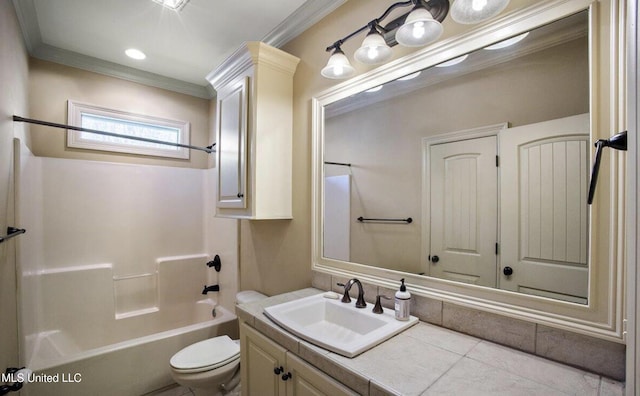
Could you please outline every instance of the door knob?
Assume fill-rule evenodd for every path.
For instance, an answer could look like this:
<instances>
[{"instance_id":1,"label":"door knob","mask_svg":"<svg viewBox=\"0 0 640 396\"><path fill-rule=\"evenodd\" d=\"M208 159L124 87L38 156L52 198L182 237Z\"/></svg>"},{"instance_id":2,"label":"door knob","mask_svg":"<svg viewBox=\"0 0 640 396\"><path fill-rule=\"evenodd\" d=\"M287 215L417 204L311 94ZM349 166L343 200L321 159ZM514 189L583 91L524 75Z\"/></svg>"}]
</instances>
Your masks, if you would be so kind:
<instances>
[{"instance_id":1,"label":"door knob","mask_svg":"<svg viewBox=\"0 0 640 396\"><path fill-rule=\"evenodd\" d=\"M512 275L514 271L513 270L511 267L507 266L503 268L503 274L507 276L508 276Z\"/></svg>"},{"instance_id":2,"label":"door knob","mask_svg":"<svg viewBox=\"0 0 640 396\"><path fill-rule=\"evenodd\" d=\"M431 260L434 264L439 262L439 257L437 255L433 255L435 256L432 256Z\"/></svg>"}]
</instances>

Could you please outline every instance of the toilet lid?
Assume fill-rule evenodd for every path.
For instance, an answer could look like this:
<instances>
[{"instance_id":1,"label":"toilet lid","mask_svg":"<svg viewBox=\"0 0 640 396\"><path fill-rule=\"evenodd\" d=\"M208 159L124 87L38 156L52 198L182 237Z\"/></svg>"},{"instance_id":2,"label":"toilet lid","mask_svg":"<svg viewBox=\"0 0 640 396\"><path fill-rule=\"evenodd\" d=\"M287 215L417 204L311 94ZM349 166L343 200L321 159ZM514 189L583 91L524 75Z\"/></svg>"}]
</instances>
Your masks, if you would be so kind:
<instances>
[{"instance_id":1,"label":"toilet lid","mask_svg":"<svg viewBox=\"0 0 640 396\"><path fill-rule=\"evenodd\" d=\"M237 358L240 353L240 349L239 344L235 342L225 335L201 341L186 347L175 354L170 360L171 366L177 369L182 370L206 369L211 370L227 364Z\"/></svg>"}]
</instances>

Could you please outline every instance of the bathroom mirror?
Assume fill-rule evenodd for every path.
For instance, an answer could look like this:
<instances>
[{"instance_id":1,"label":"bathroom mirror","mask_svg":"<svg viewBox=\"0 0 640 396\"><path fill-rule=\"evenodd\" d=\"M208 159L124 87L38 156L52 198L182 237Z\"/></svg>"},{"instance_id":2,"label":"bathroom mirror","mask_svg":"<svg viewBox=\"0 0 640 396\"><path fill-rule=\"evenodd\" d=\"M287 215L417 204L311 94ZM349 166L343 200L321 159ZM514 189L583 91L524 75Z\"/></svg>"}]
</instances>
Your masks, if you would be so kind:
<instances>
[{"instance_id":1,"label":"bathroom mirror","mask_svg":"<svg viewBox=\"0 0 640 396\"><path fill-rule=\"evenodd\" d=\"M619 336L618 319L608 316L620 302L610 280L620 278L620 263L610 256L602 260L619 243L606 227L622 221L613 200L589 207L585 204L593 140L610 135L600 127L610 127L612 114L592 111L611 99L601 92L605 54L594 51L608 33L597 21L613 7L609 3L598 9L583 1L549 2L518 11L490 24L446 41L435 48L382 67L335 87L315 98L314 268L319 271L355 274L383 284L406 276L416 291L432 296L460 299L498 310L510 305L525 316L554 313L553 322L589 319L599 322L595 333ZM619 187L611 179L609 192ZM615 56L615 48L606 46L611 55Z\"/></svg>"},{"instance_id":2,"label":"bathroom mirror","mask_svg":"<svg viewBox=\"0 0 640 396\"><path fill-rule=\"evenodd\" d=\"M326 105L324 118L323 257L455 281L534 294L586 304L588 291L588 215L585 195L589 165L589 88L588 11L584 11ZM527 230L516 243L525 246L527 259L519 263L504 241L501 231L517 227ZM527 191L510 193L509 174L525 165L527 174L518 174ZM512 205L527 207L522 218L500 217ZM534 129L536 138L518 137ZM519 150L527 157L516 161Z\"/></svg>"}]
</instances>

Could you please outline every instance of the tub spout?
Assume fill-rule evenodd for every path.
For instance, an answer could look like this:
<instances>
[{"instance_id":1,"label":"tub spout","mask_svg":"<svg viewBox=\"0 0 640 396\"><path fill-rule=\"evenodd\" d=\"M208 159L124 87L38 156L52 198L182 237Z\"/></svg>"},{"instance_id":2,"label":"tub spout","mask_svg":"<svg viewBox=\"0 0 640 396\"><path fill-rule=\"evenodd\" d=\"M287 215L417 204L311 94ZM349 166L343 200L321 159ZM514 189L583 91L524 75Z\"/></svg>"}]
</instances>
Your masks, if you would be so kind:
<instances>
[{"instance_id":1,"label":"tub spout","mask_svg":"<svg viewBox=\"0 0 640 396\"><path fill-rule=\"evenodd\" d=\"M209 292L217 292L220 290L219 285L215 285L207 286L205 284L202 294L205 295Z\"/></svg>"}]
</instances>

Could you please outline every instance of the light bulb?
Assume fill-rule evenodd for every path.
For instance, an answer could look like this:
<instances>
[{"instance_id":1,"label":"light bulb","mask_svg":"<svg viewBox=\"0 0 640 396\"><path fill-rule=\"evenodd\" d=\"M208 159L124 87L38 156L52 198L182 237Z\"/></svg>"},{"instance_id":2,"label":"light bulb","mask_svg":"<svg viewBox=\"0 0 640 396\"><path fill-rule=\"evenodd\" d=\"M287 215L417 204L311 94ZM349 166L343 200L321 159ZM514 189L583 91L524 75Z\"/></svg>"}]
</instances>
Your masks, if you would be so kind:
<instances>
[{"instance_id":1,"label":"light bulb","mask_svg":"<svg viewBox=\"0 0 640 396\"><path fill-rule=\"evenodd\" d=\"M413 29L412 33L414 38L419 39L423 37L425 33L425 31L424 22L419 21L421 22L417 22L413 25Z\"/></svg>"},{"instance_id":2,"label":"light bulb","mask_svg":"<svg viewBox=\"0 0 640 396\"><path fill-rule=\"evenodd\" d=\"M404 24L397 29L395 36L396 41L403 46L412 47L422 46L430 43L438 39L443 32L443 28L440 22L434 19L431 13L423 7L415 7L409 14L406 19Z\"/></svg>"},{"instance_id":3,"label":"light bulb","mask_svg":"<svg viewBox=\"0 0 640 396\"><path fill-rule=\"evenodd\" d=\"M348 59L340 48L336 48L333 53L329 59L327 64L321 71L321 75L327 78L336 79L340 79L347 78L354 74L355 74L355 70L350 64Z\"/></svg>"},{"instance_id":4,"label":"light bulb","mask_svg":"<svg viewBox=\"0 0 640 396\"><path fill-rule=\"evenodd\" d=\"M475 11L481 11L487 4L487 0L473 0L472 5L472 9Z\"/></svg>"},{"instance_id":5,"label":"light bulb","mask_svg":"<svg viewBox=\"0 0 640 396\"><path fill-rule=\"evenodd\" d=\"M391 58L392 54L392 49L387 44L383 37L376 31L372 29L364 40L360 48L358 48L354 54L354 58L358 61L365 64L379 64L385 62Z\"/></svg>"}]
</instances>

